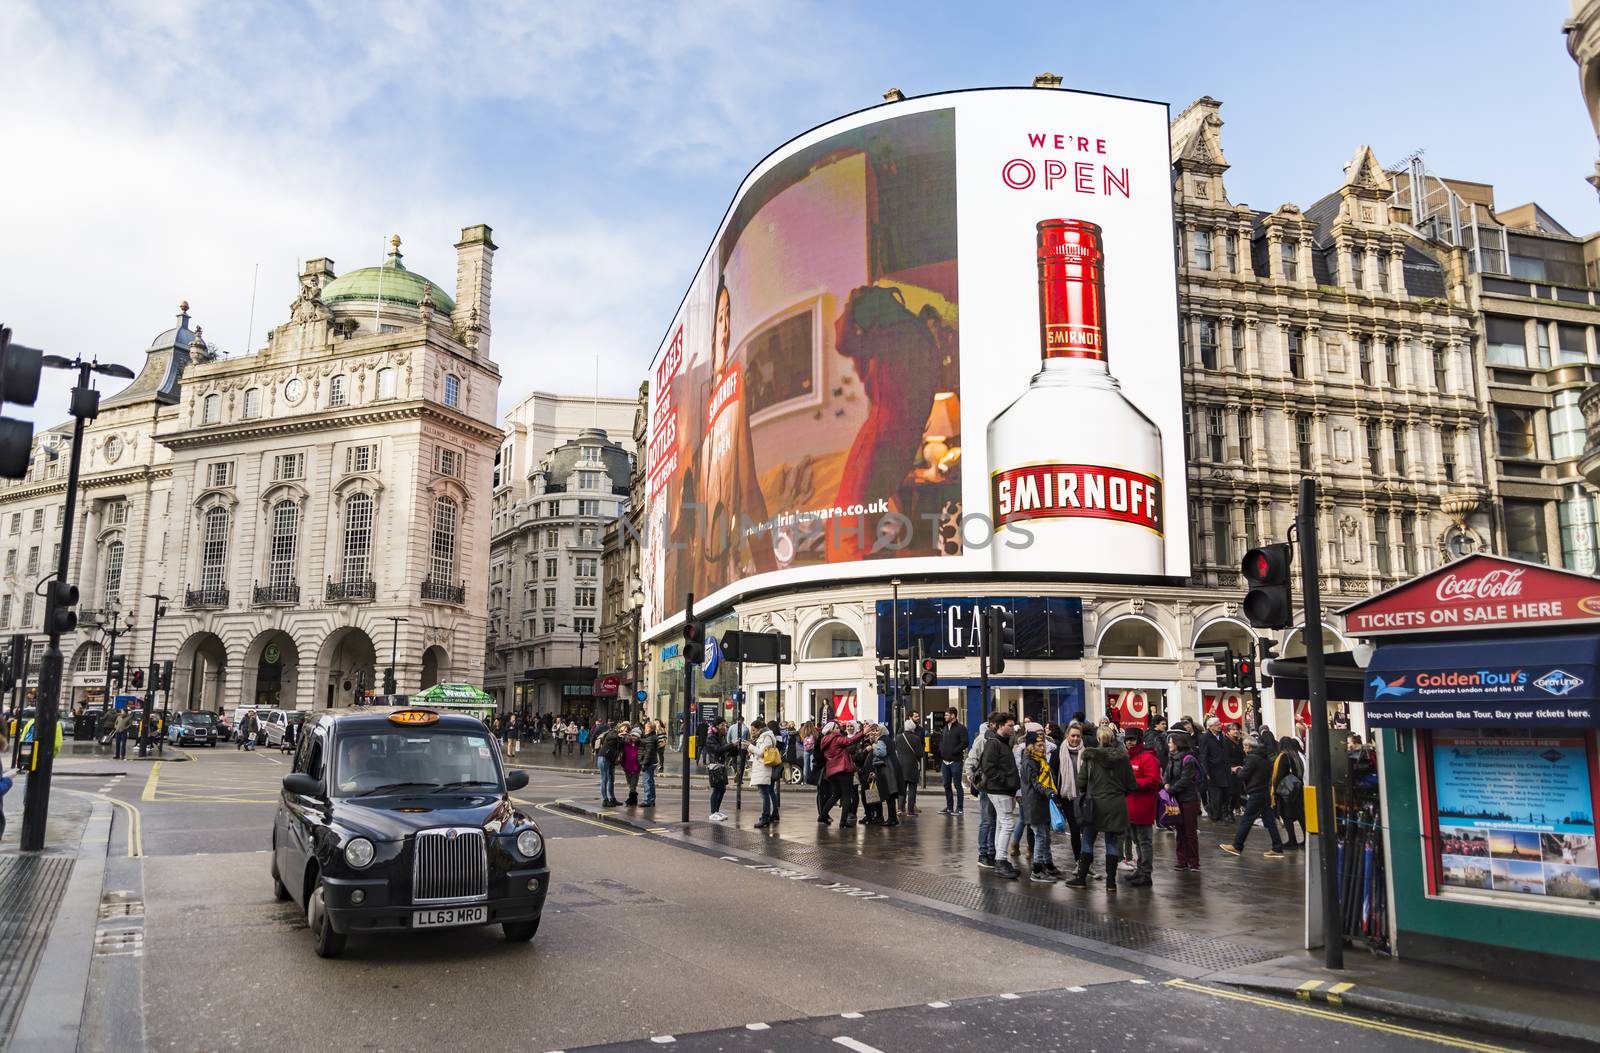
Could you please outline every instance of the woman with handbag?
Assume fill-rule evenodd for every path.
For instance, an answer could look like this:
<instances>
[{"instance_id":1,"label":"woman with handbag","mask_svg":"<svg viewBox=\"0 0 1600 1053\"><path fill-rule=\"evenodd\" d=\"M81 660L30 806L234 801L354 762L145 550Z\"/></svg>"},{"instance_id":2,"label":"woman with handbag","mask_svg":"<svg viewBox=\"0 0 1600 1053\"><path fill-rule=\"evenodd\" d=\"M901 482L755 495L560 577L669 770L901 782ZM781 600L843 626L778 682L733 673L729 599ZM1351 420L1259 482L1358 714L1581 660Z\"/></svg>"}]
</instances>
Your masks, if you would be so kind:
<instances>
[{"instance_id":1,"label":"woman with handbag","mask_svg":"<svg viewBox=\"0 0 1600 1053\"><path fill-rule=\"evenodd\" d=\"M1070 846L1075 864L1081 853L1081 842L1082 830L1074 806L1080 761L1083 745L1083 726L1075 720L1067 728L1061 745L1051 757L1052 774L1057 790L1057 805L1064 815L1068 829Z\"/></svg>"},{"instance_id":2,"label":"woman with handbag","mask_svg":"<svg viewBox=\"0 0 1600 1053\"><path fill-rule=\"evenodd\" d=\"M1274 755L1270 781L1272 804L1276 807L1284 825L1285 847L1291 849L1303 847L1306 840L1304 824L1304 765L1300 755L1301 749L1299 741L1290 735L1277 740L1278 752ZM1298 823L1300 830L1297 838L1295 827Z\"/></svg>"},{"instance_id":3,"label":"woman with handbag","mask_svg":"<svg viewBox=\"0 0 1600 1053\"><path fill-rule=\"evenodd\" d=\"M1107 892L1117 889L1117 868L1120 838L1129 830L1127 795L1136 790L1136 780L1126 750L1118 743L1115 729L1107 723L1096 728L1096 745L1082 750L1078 780L1079 796L1074 806L1080 810L1079 821L1084 829L1082 851L1075 874L1064 882L1067 887L1086 888L1093 861L1095 839L1102 836L1105 847L1105 881Z\"/></svg>"},{"instance_id":4,"label":"woman with handbag","mask_svg":"<svg viewBox=\"0 0 1600 1053\"><path fill-rule=\"evenodd\" d=\"M1051 801L1057 790L1050 764L1051 741L1042 731L1026 731L1022 748L1020 775L1022 788L1020 796L1021 816L1033 834L1030 879L1035 882L1047 883L1060 880L1063 876L1054 864L1051 846Z\"/></svg>"},{"instance_id":5,"label":"woman with handbag","mask_svg":"<svg viewBox=\"0 0 1600 1053\"><path fill-rule=\"evenodd\" d=\"M750 768L751 785L759 789L762 796L762 814L754 828L765 828L774 822L778 806L775 782L777 768L769 758L777 753L777 764L781 766L781 754L778 750L777 739L763 718L757 717L749 726L754 738L743 740L738 745L755 756Z\"/></svg>"},{"instance_id":6,"label":"woman with handbag","mask_svg":"<svg viewBox=\"0 0 1600 1053\"><path fill-rule=\"evenodd\" d=\"M888 827L898 826L897 802L901 788L899 765L887 725L876 725L874 733L871 765L874 781L880 797L879 818Z\"/></svg>"},{"instance_id":7,"label":"woman with handbag","mask_svg":"<svg viewBox=\"0 0 1600 1053\"><path fill-rule=\"evenodd\" d=\"M1177 871L1199 871L1198 824L1204 780L1204 770L1194 748L1191 734L1175 731L1169 734L1169 759L1164 775L1165 789L1179 810L1177 817L1177 862L1173 869Z\"/></svg>"},{"instance_id":8,"label":"woman with handbag","mask_svg":"<svg viewBox=\"0 0 1600 1053\"><path fill-rule=\"evenodd\" d=\"M719 810L728 785L727 763L729 749L726 736L726 722L720 719L708 732L705 747L707 776L710 789L710 813L708 817L711 821L722 822L729 818Z\"/></svg>"}]
</instances>

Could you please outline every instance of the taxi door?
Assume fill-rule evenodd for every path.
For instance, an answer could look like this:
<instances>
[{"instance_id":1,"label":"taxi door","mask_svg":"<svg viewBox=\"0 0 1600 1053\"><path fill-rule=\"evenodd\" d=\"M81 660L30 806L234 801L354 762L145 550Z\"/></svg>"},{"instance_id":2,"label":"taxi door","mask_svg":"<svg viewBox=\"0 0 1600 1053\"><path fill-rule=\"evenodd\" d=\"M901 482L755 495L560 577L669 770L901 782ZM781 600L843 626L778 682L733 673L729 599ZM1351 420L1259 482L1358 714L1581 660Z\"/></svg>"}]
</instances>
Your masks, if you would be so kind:
<instances>
[{"instance_id":1,"label":"taxi door","mask_svg":"<svg viewBox=\"0 0 1600 1053\"><path fill-rule=\"evenodd\" d=\"M284 881L298 901L304 894L303 879L308 861L314 852L315 838L314 829L323 821L324 805L321 800L296 794L284 789L277 815L277 830L274 838L277 864ZM294 755L293 772L303 772L323 781L323 794L327 793L324 762L327 733L324 726L318 725L311 735L305 736Z\"/></svg>"}]
</instances>

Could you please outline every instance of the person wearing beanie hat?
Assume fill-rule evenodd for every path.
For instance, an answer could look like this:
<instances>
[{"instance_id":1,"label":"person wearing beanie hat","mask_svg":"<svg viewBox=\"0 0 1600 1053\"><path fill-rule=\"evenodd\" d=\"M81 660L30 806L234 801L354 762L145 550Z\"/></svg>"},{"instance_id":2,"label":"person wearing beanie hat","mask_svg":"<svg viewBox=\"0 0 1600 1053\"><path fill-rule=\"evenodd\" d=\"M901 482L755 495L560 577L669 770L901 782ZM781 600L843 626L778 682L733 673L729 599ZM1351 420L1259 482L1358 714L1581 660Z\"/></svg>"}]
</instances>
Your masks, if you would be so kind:
<instances>
[{"instance_id":1,"label":"person wearing beanie hat","mask_svg":"<svg viewBox=\"0 0 1600 1053\"><path fill-rule=\"evenodd\" d=\"M902 731L893 738L893 748L897 763L902 801L901 815L909 817L918 815L917 800L923 758L926 752L920 725L915 719L906 719Z\"/></svg>"}]
</instances>

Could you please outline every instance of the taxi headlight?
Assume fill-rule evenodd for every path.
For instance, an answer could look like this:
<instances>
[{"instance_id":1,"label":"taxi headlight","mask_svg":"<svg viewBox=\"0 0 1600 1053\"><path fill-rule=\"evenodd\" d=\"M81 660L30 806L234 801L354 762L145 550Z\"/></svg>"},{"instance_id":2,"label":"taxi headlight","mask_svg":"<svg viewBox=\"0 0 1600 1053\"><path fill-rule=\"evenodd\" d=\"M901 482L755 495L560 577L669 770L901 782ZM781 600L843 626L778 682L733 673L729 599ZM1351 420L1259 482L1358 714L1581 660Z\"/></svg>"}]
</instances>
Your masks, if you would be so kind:
<instances>
[{"instance_id":1,"label":"taxi headlight","mask_svg":"<svg viewBox=\"0 0 1600 1053\"><path fill-rule=\"evenodd\" d=\"M531 859L537 857L542 850L543 842L542 837L537 830L530 828L522 831L516 836L516 846L519 853L524 856Z\"/></svg>"},{"instance_id":2,"label":"taxi headlight","mask_svg":"<svg viewBox=\"0 0 1600 1053\"><path fill-rule=\"evenodd\" d=\"M345 846L344 853L346 862L355 869L361 869L371 864L375 856L375 850L371 841L362 837L352 838Z\"/></svg>"}]
</instances>

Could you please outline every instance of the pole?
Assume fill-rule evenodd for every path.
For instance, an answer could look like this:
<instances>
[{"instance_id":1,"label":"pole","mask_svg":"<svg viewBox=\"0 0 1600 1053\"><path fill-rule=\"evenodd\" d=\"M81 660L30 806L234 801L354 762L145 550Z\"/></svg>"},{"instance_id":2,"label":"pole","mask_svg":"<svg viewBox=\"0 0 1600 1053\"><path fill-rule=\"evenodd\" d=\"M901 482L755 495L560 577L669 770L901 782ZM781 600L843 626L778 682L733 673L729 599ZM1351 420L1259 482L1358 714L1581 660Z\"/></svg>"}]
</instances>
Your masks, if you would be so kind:
<instances>
[{"instance_id":1,"label":"pole","mask_svg":"<svg viewBox=\"0 0 1600 1053\"><path fill-rule=\"evenodd\" d=\"M742 716L744 703L742 691L743 685L743 663L744 647L741 636L740 651L737 670L738 689L736 693L735 711L737 717ZM738 771L735 777L735 807L737 812L742 811L742 788L745 752L741 749L738 754Z\"/></svg>"},{"instance_id":2,"label":"pole","mask_svg":"<svg viewBox=\"0 0 1600 1053\"><path fill-rule=\"evenodd\" d=\"M781 731L783 708L782 671L781 662L775 661L776 711L778 725ZM773 774L773 782L774 792L781 806L781 787L783 766L780 762L778 772Z\"/></svg>"},{"instance_id":3,"label":"pole","mask_svg":"<svg viewBox=\"0 0 1600 1053\"><path fill-rule=\"evenodd\" d=\"M988 635L988 619L986 614L977 620L978 650L980 661L980 686L981 708L980 719L986 719L992 710L990 698L988 652L989 648Z\"/></svg>"},{"instance_id":4,"label":"pole","mask_svg":"<svg viewBox=\"0 0 1600 1053\"><path fill-rule=\"evenodd\" d=\"M690 821L690 792L691 770L690 758L693 726L693 686L694 666L685 655L684 664L683 738L681 791L681 821L686 824ZM685 624L693 620L693 592L687 594L685 609Z\"/></svg>"},{"instance_id":5,"label":"pole","mask_svg":"<svg viewBox=\"0 0 1600 1053\"><path fill-rule=\"evenodd\" d=\"M156 639L159 622L163 610L161 603L169 597L162 594L158 585L158 592L146 598L153 598L155 606L152 623L149 667L146 672L146 689L143 704L139 750L139 757L148 756L156 687Z\"/></svg>"},{"instance_id":6,"label":"pole","mask_svg":"<svg viewBox=\"0 0 1600 1053\"><path fill-rule=\"evenodd\" d=\"M891 653L893 674L890 683L890 698L889 715L892 726L899 727L899 716L901 687L900 680L901 674L898 594L900 579L891 579L892 595L892 640Z\"/></svg>"},{"instance_id":7,"label":"pole","mask_svg":"<svg viewBox=\"0 0 1600 1053\"><path fill-rule=\"evenodd\" d=\"M642 721L644 717L645 703L637 700L640 688L639 674L640 630L641 608L636 605L633 610L632 670L632 685L638 719Z\"/></svg>"},{"instance_id":8,"label":"pole","mask_svg":"<svg viewBox=\"0 0 1600 1053\"><path fill-rule=\"evenodd\" d=\"M1300 481L1297 535L1301 558L1305 616L1303 635L1306 653L1308 690L1312 721L1310 737L1310 780L1314 789L1321 856L1322 912L1325 964L1328 969L1343 969L1342 933L1339 918L1337 852L1331 780L1327 694L1321 625L1316 497L1316 479L1307 477Z\"/></svg>"},{"instance_id":9,"label":"pole","mask_svg":"<svg viewBox=\"0 0 1600 1053\"><path fill-rule=\"evenodd\" d=\"M47 603L48 641L42 660L34 728L32 757L24 805L20 846L23 851L41 851L44 847L59 709L59 697L63 660L53 604ZM97 414L97 397L89 385L93 362L77 361L78 381L70 396L74 422L59 552L55 577L57 583L65 583L69 572L72 537L78 491L83 437L86 421ZM23 661L22 676L26 679L26 665Z\"/></svg>"}]
</instances>

